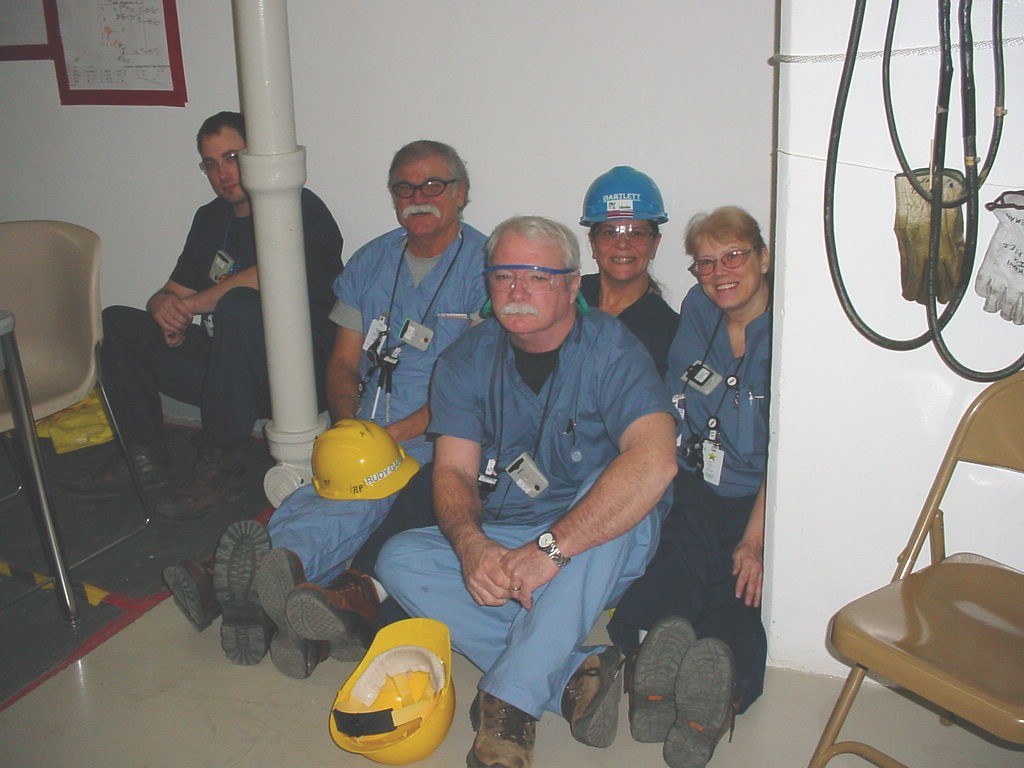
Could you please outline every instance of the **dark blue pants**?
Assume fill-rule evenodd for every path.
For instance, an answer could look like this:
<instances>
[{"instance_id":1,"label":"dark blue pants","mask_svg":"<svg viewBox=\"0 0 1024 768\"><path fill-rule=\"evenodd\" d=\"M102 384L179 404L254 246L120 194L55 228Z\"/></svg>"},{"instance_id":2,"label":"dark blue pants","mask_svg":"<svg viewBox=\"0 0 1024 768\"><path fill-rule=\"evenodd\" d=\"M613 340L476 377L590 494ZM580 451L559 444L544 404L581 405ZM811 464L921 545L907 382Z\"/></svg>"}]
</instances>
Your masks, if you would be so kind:
<instances>
[{"instance_id":1,"label":"dark blue pants","mask_svg":"<svg viewBox=\"0 0 1024 768\"><path fill-rule=\"evenodd\" d=\"M644 575L630 586L616 608L608 628L612 640L626 655L637 648L639 629L648 630L660 619L668 615L681 615L692 623L698 637L718 637L729 646L734 655L741 713L762 693L766 662L766 636L758 608L747 607L742 600L735 597L736 578L732 574L732 552L742 538L756 496L733 498L717 496L698 475L681 472L676 479L673 507L663 525L659 547Z\"/></svg>"},{"instance_id":2,"label":"dark blue pants","mask_svg":"<svg viewBox=\"0 0 1024 768\"><path fill-rule=\"evenodd\" d=\"M101 349L104 383L114 414L126 436L147 444L162 443L163 417L159 393L201 408L202 428L199 444L223 448L237 447L247 442L257 419L269 415L269 386L259 292L245 287L230 290L219 300L213 316L215 334L212 340L202 326L189 325L184 342L176 348L167 347L161 330L147 311L118 305L103 309L103 343Z\"/></svg>"}]
</instances>

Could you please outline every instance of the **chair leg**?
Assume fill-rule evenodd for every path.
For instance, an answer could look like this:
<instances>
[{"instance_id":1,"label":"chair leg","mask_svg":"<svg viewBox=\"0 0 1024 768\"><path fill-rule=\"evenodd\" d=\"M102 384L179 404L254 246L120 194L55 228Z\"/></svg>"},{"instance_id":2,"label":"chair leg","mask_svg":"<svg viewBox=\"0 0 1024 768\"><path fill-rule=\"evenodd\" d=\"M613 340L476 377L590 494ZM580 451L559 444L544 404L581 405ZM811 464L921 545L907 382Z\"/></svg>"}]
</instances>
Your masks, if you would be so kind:
<instances>
[{"instance_id":1,"label":"chair leg","mask_svg":"<svg viewBox=\"0 0 1024 768\"><path fill-rule=\"evenodd\" d=\"M858 691L864 679L866 671L863 667L855 666L850 673L838 698L809 764L809 768L823 768L836 753L832 752L833 748Z\"/></svg>"},{"instance_id":2,"label":"chair leg","mask_svg":"<svg viewBox=\"0 0 1024 768\"><path fill-rule=\"evenodd\" d=\"M15 474L15 485L14 489L2 497L0 497L0 504L16 497L24 490L24 484L23 473L20 466L20 462L11 445L12 438L10 433L4 433L0 438L9 462Z\"/></svg>"},{"instance_id":3,"label":"chair leg","mask_svg":"<svg viewBox=\"0 0 1024 768\"><path fill-rule=\"evenodd\" d=\"M13 328L0 335L0 360L12 409L16 429L19 435L28 474L31 505L50 564L52 573L51 579L47 580L18 596L16 600L53 581L61 601L60 606L66 623L73 628L77 626L79 611L78 602L71 583L58 530L53 517L42 459L36 434L27 387Z\"/></svg>"},{"instance_id":4,"label":"chair leg","mask_svg":"<svg viewBox=\"0 0 1024 768\"><path fill-rule=\"evenodd\" d=\"M129 453L127 442L118 424L111 407L103 383L102 371L98 344L95 351L97 370L97 389L113 433L127 465L133 486L140 501L142 512L137 525L126 533L73 564L72 568L77 567L131 538L144 530L150 522L152 516L142 480L134 463Z\"/></svg>"}]
</instances>

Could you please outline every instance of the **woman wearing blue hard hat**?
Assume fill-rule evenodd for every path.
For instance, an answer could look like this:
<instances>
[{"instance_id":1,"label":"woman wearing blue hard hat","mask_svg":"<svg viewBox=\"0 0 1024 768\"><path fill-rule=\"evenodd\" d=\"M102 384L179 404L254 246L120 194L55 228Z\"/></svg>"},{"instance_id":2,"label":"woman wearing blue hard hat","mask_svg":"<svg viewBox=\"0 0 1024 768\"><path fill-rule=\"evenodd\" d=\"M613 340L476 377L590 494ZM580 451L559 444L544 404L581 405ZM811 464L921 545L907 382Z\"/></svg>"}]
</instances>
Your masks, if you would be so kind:
<instances>
[{"instance_id":1,"label":"woman wearing blue hard hat","mask_svg":"<svg viewBox=\"0 0 1024 768\"><path fill-rule=\"evenodd\" d=\"M590 228L589 239L599 273L583 276L580 290L588 303L622 320L651 353L660 374L665 375L667 354L678 323L678 314L662 299L660 286L649 272L650 263L654 260L661 238L658 226L668 220L659 188L649 176L629 166L616 166L592 181L585 196L580 224Z\"/></svg>"}]
</instances>

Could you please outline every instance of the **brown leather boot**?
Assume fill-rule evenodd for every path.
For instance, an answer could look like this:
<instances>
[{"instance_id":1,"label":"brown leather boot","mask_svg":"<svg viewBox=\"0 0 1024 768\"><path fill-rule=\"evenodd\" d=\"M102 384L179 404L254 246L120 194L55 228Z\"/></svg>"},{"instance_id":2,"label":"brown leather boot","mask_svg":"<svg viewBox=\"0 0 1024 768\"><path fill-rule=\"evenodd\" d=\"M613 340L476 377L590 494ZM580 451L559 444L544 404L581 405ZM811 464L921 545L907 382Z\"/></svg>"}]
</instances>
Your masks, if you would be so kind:
<instances>
[{"instance_id":1,"label":"brown leather boot","mask_svg":"<svg viewBox=\"0 0 1024 768\"><path fill-rule=\"evenodd\" d=\"M221 612L221 607L214 594L213 575L213 557L203 561L191 559L166 567L162 573L162 579L170 591L177 606L198 632L206 629Z\"/></svg>"},{"instance_id":2,"label":"brown leather boot","mask_svg":"<svg viewBox=\"0 0 1024 768\"><path fill-rule=\"evenodd\" d=\"M307 639L299 636L288 622L285 610L285 603L288 596L305 578L302 562L296 554L284 548L273 548L263 557L256 575L255 588L263 609L277 627L270 646L271 659L277 669L287 676L299 679L308 678L319 662L328 657L328 646L326 642Z\"/></svg>"},{"instance_id":3,"label":"brown leather boot","mask_svg":"<svg viewBox=\"0 0 1024 768\"><path fill-rule=\"evenodd\" d=\"M289 593L285 603L285 611L288 623L299 636L308 640L327 641L330 647L330 655L338 661L360 661L369 647L380 625L380 599L371 578L352 569L343 573L326 588L307 582L301 583Z\"/></svg>"},{"instance_id":4,"label":"brown leather boot","mask_svg":"<svg viewBox=\"0 0 1024 768\"><path fill-rule=\"evenodd\" d=\"M564 690L561 704L563 716L568 720L573 737L582 743L595 747L606 748L613 743L617 732L619 701L622 690L620 681L621 653L616 646L609 646L604 652L588 656L571 677Z\"/></svg>"},{"instance_id":5,"label":"brown leather boot","mask_svg":"<svg viewBox=\"0 0 1024 768\"><path fill-rule=\"evenodd\" d=\"M203 445L198 450L197 460L189 476L158 500L156 506L157 513L172 521L192 520L203 516L220 504L238 497L241 491L237 482L244 468L245 447L221 448Z\"/></svg>"},{"instance_id":6,"label":"brown leather boot","mask_svg":"<svg viewBox=\"0 0 1024 768\"><path fill-rule=\"evenodd\" d=\"M122 454L119 449L98 469L65 482L65 487L69 494L83 498L96 499L114 498L133 491L130 472ZM161 443L147 444L136 441L128 441L128 453L138 472L146 490L155 490L166 487L173 482L172 459L165 445Z\"/></svg>"},{"instance_id":7,"label":"brown leather boot","mask_svg":"<svg viewBox=\"0 0 1024 768\"><path fill-rule=\"evenodd\" d=\"M467 768L530 768L535 741L536 719L519 709L483 691L479 691L470 708L471 725L477 733L472 748L467 756Z\"/></svg>"}]
</instances>

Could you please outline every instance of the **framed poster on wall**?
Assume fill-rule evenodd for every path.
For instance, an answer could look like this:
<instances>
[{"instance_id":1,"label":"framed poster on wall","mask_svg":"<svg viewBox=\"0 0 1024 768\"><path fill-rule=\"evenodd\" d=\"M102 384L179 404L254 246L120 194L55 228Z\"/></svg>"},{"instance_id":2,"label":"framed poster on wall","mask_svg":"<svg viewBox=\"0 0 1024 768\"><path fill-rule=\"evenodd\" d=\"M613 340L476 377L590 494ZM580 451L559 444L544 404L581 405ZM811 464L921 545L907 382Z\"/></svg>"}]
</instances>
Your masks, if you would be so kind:
<instances>
[{"instance_id":1,"label":"framed poster on wall","mask_svg":"<svg viewBox=\"0 0 1024 768\"><path fill-rule=\"evenodd\" d=\"M187 99L175 0L43 0L47 27L52 45L61 103L71 105L145 105L184 106Z\"/></svg>"},{"instance_id":2,"label":"framed poster on wall","mask_svg":"<svg viewBox=\"0 0 1024 768\"><path fill-rule=\"evenodd\" d=\"M43 0L0 0L0 61L52 59L52 50L48 40L43 4Z\"/></svg>"}]
</instances>

